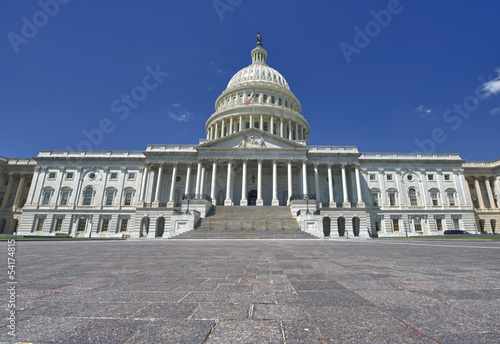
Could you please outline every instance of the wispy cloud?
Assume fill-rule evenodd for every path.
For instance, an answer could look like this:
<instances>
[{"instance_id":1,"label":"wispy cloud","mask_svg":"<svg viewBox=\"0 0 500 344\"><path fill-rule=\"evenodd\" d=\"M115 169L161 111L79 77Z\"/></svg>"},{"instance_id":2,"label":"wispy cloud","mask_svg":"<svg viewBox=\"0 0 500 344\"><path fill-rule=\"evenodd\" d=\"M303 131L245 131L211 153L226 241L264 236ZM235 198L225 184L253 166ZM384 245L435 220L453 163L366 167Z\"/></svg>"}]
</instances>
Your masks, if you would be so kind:
<instances>
[{"instance_id":1,"label":"wispy cloud","mask_svg":"<svg viewBox=\"0 0 500 344\"><path fill-rule=\"evenodd\" d=\"M414 112L417 113L418 117L422 118L425 117L429 116L433 111L432 109L424 107L424 105L419 105L418 107L414 108Z\"/></svg>"},{"instance_id":2,"label":"wispy cloud","mask_svg":"<svg viewBox=\"0 0 500 344\"><path fill-rule=\"evenodd\" d=\"M170 111L168 113L170 118L171 118L179 122L186 122L193 118L193 114L186 110L187 109L181 108L181 103L176 103L171 106L176 110Z\"/></svg>"},{"instance_id":3,"label":"wispy cloud","mask_svg":"<svg viewBox=\"0 0 500 344\"><path fill-rule=\"evenodd\" d=\"M500 94L500 68L497 68L497 77L494 79L487 82L483 84L483 91L487 92L488 96L489 96L493 94L495 95Z\"/></svg>"},{"instance_id":4,"label":"wispy cloud","mask_svg":"<svg viewBox=\"0 0 500 344\"><path fill-rule=\"evenodd\" d=\"M500 106L496 108L491 110L490 113L493 116L495 116L500 114Z\"/></svg>"}]
</instances>

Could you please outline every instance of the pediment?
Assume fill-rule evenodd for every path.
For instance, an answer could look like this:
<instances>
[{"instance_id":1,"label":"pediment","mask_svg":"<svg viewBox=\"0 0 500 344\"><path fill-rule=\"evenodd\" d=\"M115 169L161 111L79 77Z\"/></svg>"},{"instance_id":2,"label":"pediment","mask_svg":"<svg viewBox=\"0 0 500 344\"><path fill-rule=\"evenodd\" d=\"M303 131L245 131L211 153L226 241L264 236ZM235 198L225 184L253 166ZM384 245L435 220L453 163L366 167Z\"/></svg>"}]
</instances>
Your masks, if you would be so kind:
<instances>
[{"instance_id":1,"label":"pediment","mask_svg":"<svg viewBox=\"0 0 500 344\"><path fill-rule=\"evenodd\" d=\"M226 149L249 150L282 149L306 149L307 146L269 133L265 131L255 128L251 128L217 139L208 141L201 144L196 148L207 149Z\"/></svg>"}]
</instances>

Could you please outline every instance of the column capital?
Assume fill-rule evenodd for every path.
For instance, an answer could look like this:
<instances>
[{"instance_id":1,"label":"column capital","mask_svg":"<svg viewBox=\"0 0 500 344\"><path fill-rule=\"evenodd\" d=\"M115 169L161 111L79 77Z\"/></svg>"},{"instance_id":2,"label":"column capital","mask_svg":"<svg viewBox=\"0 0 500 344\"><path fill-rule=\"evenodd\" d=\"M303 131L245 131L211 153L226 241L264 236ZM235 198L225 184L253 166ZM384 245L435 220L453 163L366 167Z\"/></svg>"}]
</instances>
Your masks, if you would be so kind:
<instances>
[{"instance_id":1,"label":"column capital","mask_svg":"<svg viewBox=\"0 0 500 344\"><path fill-rule=\"evenodd\" d=\"M200 164L204 163L204 159L203 158L199 158L197 159L198 163L199 164Z\"/></svg>"},{"instance_id":2,"label":"column capital","mask_svg":"<svg viewBox=\"0 0 500 344\"><path fill-rule=\"evenodd\" d=\"M436 173L441 174L442 174L442 169L436 169Z\"/></svg>"},{"instance_id":3,"label":"column capital","mask_svg":"<svg viewBox=\"0 0 500 344\"><path fill-rule=\"evenodd\" d=\"M125 173L127 171L127 167L121 167L121 172Z\"/></svg>"},{"instance_id":4,"label":"column capital","mask_svg":"<svg viewBox=\"0 0 500 344\"><path fill-rule=\"evenodd\" d=\"M396 174L401 174L402 170L400 168L396 168L395 170Z\"/></svg>"},{"instance_id":5,"label":"column capital","mask_svg":"<svg viewBox=\"0 0 500 344\"><path fill-rule=\"evenodd\" d=\"M191 162L187 162L187 167L192 167L193 163Z\"/></svg>"},{"instance_id":6,"label":"column capital","mask_svg":"<svg viewBox=\"0 0 500 344\"><path fill-rule=\"evenodd\" d=\"M245 165L248 161L248 158L243 158L242 161Z\"/></svg>"},{"instance_id":7,"label":"column capital","mask_svg":"<svg viewBox=\"0 0 500 344\"><path fill-rule=\"evenodd\" d=\"M328 162L330 163L327 163L327 167L330 168L332 168L334 164L332 162Z\"/></svg>"},{"instance_id":8,"label":"column capital","mask_svg":"<svg viewBox=\"0 0 500 344\"><path fill-rule=\"evenodd\" d=\"M385 170L384 168L378 168L378 172L382 174L386 171Z\"/></svg>"},{"instance_id":9,"label":"column capital","mask_svg":"<svg viewBox=\"0 0 500 344\"><path fill-rule=\"evenodd\" d=\"M361 173L366 174L367 172L367 168L362 168L360 169Z\"/></svg>"},{"instance_id":10,"label":"column capital","mask_svg":"<svg viewBox=\"0 0 500 344\"><path fill-rule=\"evenodd\" d=\"M342 163L340 164L341 168L345 169L347 164L346 163Z\"/></svg>"},{"instance_id":11,"label":"column capital","mask_svg":"<svg viewBox=\"0 0 500 344\"><path fill-rule=\"evenodd\" d=\"M361 163L354 163L353 166L355 168L359 168L360 164Z\"/></svg>"},{"instance_id":12,"label":"column capital","mask_svg":"<svg viewBox=\"0 0 500 344\"><path fill-rule=\"evenodd\" d=\"M263 164L262 163L264 159L262 158L258 158L257 160L259 164Z\"/></svg>"},{"instance_id":13,"label":"column capital","mask_svg":"<svg viewBox=\"0 0 500 344\"><path fill-rule=\"evenodd\" d=\"M424 168L420 168L419 171L421 174L426 174L426 169Z\"/></svg>"},{"instance_id":14,"label":"column capital","mask_svg":"<svg viewBox=\"0 0 500 344\"><path fill-rule=\"evenodd\" d=\"M219 160L219 158L213 158L212 161L213 164L217 164Z\"/></svg>"},{"instance_id":15,"label":"column capital","mask_svg":"<svg viewBox=\"0 0 500 344\"><path fill-rule=\"evenodd\" d=\"M272 160L273 164L277 164L279 161L279 159L277 158L273 158Z\"/></svg>"},{"instance_id":16,"label":"column capital","mask_svg":"<svg viewBox=\"0 0 500 344\"><path fill-rule=\"evenodd\" d=\"M319 166L319 163L318 162L314 162L313 165L313 166L316 170Z\"/></svg>"},{"instance_id":17,"label":"column capital","mask_svg":"<svg viewBox=\"0 0 500 344\"><path fill-rule=\"evenodd\" d=\"M232 164L234 162L234 158L229 158L228 157L227 162Z\"/></svg>"},{"instance_id":18,"label":"column capital","mask_svg":"<svg viewBox=\"0 0 500 344\"><path fill-rule=\"evenodd\" d=\"M179 162L178 164L178 162L174 162L172 163L173 167L178 167Z\"/></svg>"},{"instance_id":19,"label":"column capital","mask_svg":"<svg viewBox=\"0 0 500 344\"><path fill-rule=\"evenodd\" d=\"M293 163L293 159L292 158L288 158L287 161L288 165L289 164Z\"/></svg>"},{"instance_id":20,"label":"column capital","mask_svg":"<svg viewBox=\"0 0 500 344\"><path fill-rule=\"evenodd\" d=\"M306 164L308 160L306 159L301 159L301 163L304 164Z\"/></svg>"},{"instance_id":21,"label":"column capital","mask_svg":"<svg viewBox=\"0 0 500 344\"><path fill-rule=\"evenodd\" d=\"M103 167L103 172L107 173L109 170L109 166L105 166L107 167ZM142 173L142 171L144 168L145 167L140 167L139 169Z\"/></svg>"}]
</instances>

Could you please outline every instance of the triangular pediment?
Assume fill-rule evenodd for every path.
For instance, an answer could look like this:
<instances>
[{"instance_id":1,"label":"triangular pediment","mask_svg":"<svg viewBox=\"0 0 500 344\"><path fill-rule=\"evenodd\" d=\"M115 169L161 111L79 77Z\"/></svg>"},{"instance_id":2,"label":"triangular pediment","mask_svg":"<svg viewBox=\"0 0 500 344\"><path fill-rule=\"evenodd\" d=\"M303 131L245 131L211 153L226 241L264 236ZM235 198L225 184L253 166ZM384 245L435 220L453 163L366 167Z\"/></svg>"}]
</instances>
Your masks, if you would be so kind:
<instances>
[{"instance_id":1,"label":"triangular pediment","mask_svg":"<svg viewBox=\"0 0 500 344\"><path fill-rule=\"evenodd\" d=\"M286 149L307 149L306 145L274 135L262 130L255 128L250 128L239 132L217 139L204 142L197 146L198 149L232 149L245 150Z\"/></svg>"}]
</instances>

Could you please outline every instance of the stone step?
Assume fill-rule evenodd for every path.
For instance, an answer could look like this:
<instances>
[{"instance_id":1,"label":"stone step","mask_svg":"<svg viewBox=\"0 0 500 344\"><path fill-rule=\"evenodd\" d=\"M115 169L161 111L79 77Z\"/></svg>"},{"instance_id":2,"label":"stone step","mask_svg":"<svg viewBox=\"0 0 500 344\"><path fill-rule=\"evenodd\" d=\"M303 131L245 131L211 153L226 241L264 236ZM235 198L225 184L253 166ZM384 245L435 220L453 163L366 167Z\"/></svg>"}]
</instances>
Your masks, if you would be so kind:
<instances>
[{"instance_id":1,"label":"stone step","mask_svg":"<svg viewBox=\"0 0 500 344\"><path fill-rule=\"evenodd\" d=\"M260 230L193 230L177 236L171 239L248 239L315 239L315 237L299 230L283 230L279 231L273 230L264 231Z\"/></svg>"}]
</instances>

